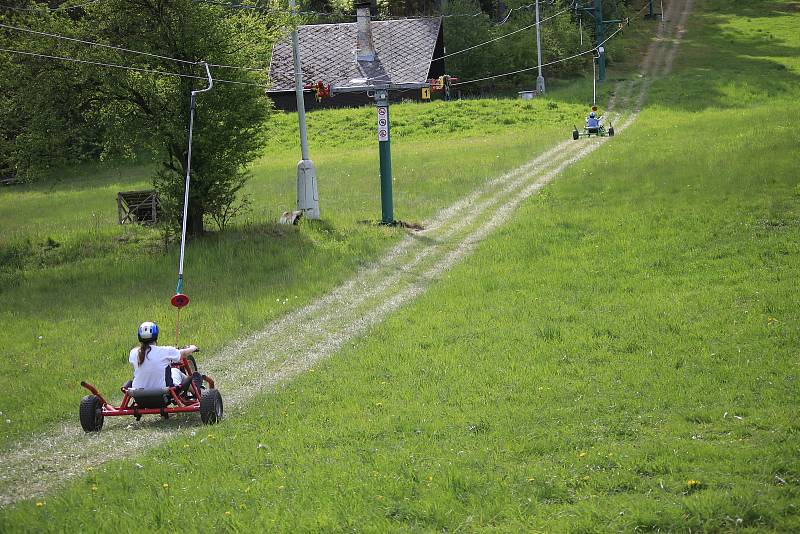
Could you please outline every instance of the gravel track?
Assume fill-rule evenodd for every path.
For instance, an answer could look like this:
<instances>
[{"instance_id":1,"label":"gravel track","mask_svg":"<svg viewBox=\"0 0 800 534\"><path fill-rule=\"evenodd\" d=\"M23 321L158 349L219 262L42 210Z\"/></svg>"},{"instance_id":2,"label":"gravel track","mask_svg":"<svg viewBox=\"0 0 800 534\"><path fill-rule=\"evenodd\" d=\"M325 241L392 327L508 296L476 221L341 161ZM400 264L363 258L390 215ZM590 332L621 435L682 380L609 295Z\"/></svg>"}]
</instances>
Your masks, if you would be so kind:
<instances>
[{"instance_id":1,"label":"gravel track","mask_svg":"<svg viewBox=\"0 0 800 534\"><path fill-rule=\"evenodd\" d=\"M472 252L482 240L506 222L520 204L555 178L565 169L609 142L609 137L579 141L565 141L516 169L488 181L472 193L440 212L425 225L425 230L410 233L373 264L360 271L351 279L307 306L289 313L263 330L234 343L202 362L203 371L214 377L224 395L227 413L233 415L242 410L253 397L309 369L424 292L430 284ZM197 417L174 417L166 422L150 416L137 423L130 418L107 418L103 432L93 435L85 434L77 423L67 423L0 453L0 507L42 496L93 466L141 453L178 435L183 435L201 426ZM691 0L672 0L643 61L640 80L619 83L609 106L608 115L618 133L624 132L635 120L643 106L654 74L669 74L691 9Z\"/></svg>"}]
</instances>

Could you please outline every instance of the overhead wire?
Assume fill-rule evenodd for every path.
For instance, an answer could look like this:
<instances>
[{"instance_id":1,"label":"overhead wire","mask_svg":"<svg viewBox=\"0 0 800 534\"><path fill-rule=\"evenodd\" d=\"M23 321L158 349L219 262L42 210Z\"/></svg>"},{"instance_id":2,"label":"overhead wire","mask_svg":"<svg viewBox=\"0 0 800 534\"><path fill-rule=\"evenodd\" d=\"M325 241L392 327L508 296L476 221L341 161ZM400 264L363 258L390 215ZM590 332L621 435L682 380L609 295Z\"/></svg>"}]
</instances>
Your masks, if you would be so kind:
<instances>
[{"instance_id":1,"label":"overhead wire","mask_svg":"<svg viewBox=\"0 0 800 534\"><path fill-rule=\"evenodd\" d=\"M471 46L451 53L447 53L443 55L421 63L408 67L411 69L428 64L476 49L506 38L536 26L536 22L513 31L492 39ZM540 25L574 8L574 1L570 6L552 15L540 20L538 24ZM384 79L391 75L387 73L377 77L367 78L366 81L372 81Z\"/></svg>"},{"instance_id":2,"label":"overhead wire","mask_svg":"<svg viewBox=\"0 0 800 534\"><path fill-rule=\"evenodd\" d=\"M115 68L160 75L198 79L206 79L205 77L123 65L78 59L74 58L36 53L27 51L0 48L0 51L41 58L93 65L109 68ZM83 44L112 49L123 52L143 55L186 64L196 64L191 61L99 43L84 40L0 23L0 27L76 42ZM481 47L513 35L537 25L535 23L503 35L458 51L443 55L425 62L427 64ZM598 50L604 44L619 33L624 27L619 28L602 42L592 48L565 58L552 61L541 65L543 67L571 60ZM539 68L538 64L534 66L496 75L456 83L452 85L463 85L521 73ZM225 83L261 87L267 87L261 84L214 78L221 83ZM234 68L255 71L263 71L264 69L236 66L208 64L218 68ZM540 24L574 8L574 3L569 7L538 22ZM383 75L379 77L367 78L372 81L381 79L389 75ZM630 18L626 24L630 25Z\"/></svg>"},{"instance_id":3,"label":"overhead wire","mask_svg":"<svg viewBox=\"0 0 800 534\"><path fill-rule=\"evenodd\" d=\"M169 61L186 64L194 64L194 61L186 60L122 47L61 35L0 23L0 28L4 28L16 31L38 35L56 39L69 41L87 45L110 49L121 52L146 56ZM215 64L209 63L209 67L238 69L258 72L266 70L262 68L249 67Z\"/></svg>"},{"instance_id":4,"label":"overhead wire","mask_svg":"<svg viewBox=\"0 0 800 534\"><path fill-rule=\"evenodd\" d=\"M206 77L145 68L93 61L38 53L4 48L0 48L0 52L10 53L46 59L51 59L98 66L109 68L115 68L167 76L188 78L206 80ZM251 86L265 88L267 85L248 82L214 78L214 82Z\"/></svg>"},{"instance_id":5,"label":"overhead wire","mask_svg":"<svg viewBox=\"0 0 800 534\"><path fill-rule=\"evenodd\" d=\"M596 51L620 32L626 27L630 25L630 17L628 17L624 25L620 24L619 28L601 42L594 47L568 57L556 60L538 65L496 75L489 76L461 82L454 82L452 86L469 84L521 73L526 72L551 65L568 61L576 58ZM637 12L635 16L644 11L644 7Z\"/></svg>"},{"instance_id":6,"label":"overhead wire","mask_svg":"<svg viewBox=\"0 0 800 534\"><path fill-rule=\"evenodd\" d=\"M44 5L33 8L16 7L14 6L0 5L0 8L17 11L32 12L39 12L46 11L50 12L65 11L87 7L101 1L99 0L92 0L83 4L65 6L64 4L54 8Z\"/></svg>"},{"instance_id":7,"label":"overhead wire","mask_svg":"<svg viewBox=\"0 0 800 534\"><path fill-rule=\"evenodd\" d=\"M194 0L194 2L204 4L236 9L257 11L261 13L275 13L290 17L297 15L307 15L338 18L355 18L356 15L341 13L335 13L316 11L299 11L295 13L263 6L240 4L229 4L224 2L211 0ZM180 62L191 63L191 61L178 59L94 42L23 28L0 24L0 27L20 31L101 47L112 49L123 52L150 56L156 58ZM43 11L54 11L74 9L90 6L101 0L93 0L83 4L53 8L42 6L34 8L19 8L10 6L0 5L0 8L32 12ZM264 67L249 67L209 63L210 67L237 69L258 72L266 69ZM450 14L431 15L430 18L475 17L485 14L482 10L471 14L454 13ZM534 7L535 3L525 5L510 9L502 21L497 25L501 25L509 20L514 11L518 11ZM428 17L402 16L404 17L385 17L374 20L399 20L411 18L424 18ZM548 4L554 4L554 0L551 0ZM544 22L549 19L544 19L540 22ZM499 39L506 37L502 35ZM517 32L510 32L509 35Z\"/></svg>"}]
</instances>

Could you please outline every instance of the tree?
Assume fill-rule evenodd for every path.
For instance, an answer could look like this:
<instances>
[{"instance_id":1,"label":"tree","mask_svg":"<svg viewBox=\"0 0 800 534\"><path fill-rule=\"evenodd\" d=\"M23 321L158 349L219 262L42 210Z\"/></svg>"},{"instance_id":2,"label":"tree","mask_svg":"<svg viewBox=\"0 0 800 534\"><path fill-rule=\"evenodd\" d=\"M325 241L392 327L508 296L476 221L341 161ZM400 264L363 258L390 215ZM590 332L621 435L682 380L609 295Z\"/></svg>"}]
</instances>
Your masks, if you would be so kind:
<instances>
[{"instance_id":1,"label":"tree","mask_svg":"<svg viewBox=\"0 0 800 534\"><path fill-rule=\"evenodd\" d=\"M1 80L4 109L0 116L0 167L34 167L38 156L74 152L78 158L89 154L109 158L154 154L160 163L153 180L172 223L179 225L182 213L190 92L206 85L205 72L197 62L213 63L214 90L198 97L187 226L190 235L202 234L206 217L216 221L221 228L242 204L238 194L248 178L247 165L260 155L265 140L263 128L271 107L265 92L271 43L284 34L289 16L187 0L109 0L86 5L78 11L45 8L18 25L113 47L102 47L22 33L2 32L0 36L8 48L99 63L125 65L128 70L21 55L3 56Z\"/></svg>"},{"instance_id":2,"label":"tree","mask_svg":"<svg viewBox=\"0 0 800 534\"><path fill-rule=\"evenodd\" d=\"M161 164L153 180L167 212L175 224L180 221L185 171L190 92L206 85L204 71L197 63L202 61L226 67L212 67L212 76L218 78L213 90L198 97L195 123L191 182L186 231L191 235L203 234L205 217L211 217L221 228L242 203L236 196L248 178L247 165L260 155L265 140L263 128L271 106L265 94L266 71L247 70L267 65L271 44L279 35L279 21L272 15L199 3L189 0L112 0L90 12L90 21L96 25L96 35L120 46L147 52L160 57L136 56L137 67L172 72L176 76L164 76L131 71L110 79L99 88L105 102L101 110L102 125L108 133L107 150L113 153L149 148L158 154Z\"/></svg>"},{"instance_id":3,"label":"tree","mask_svg":"<svg viewBox=\"0 0 800 534\"><path fill-rule=\"evenodd\" d=\"M88 127L94 122L98 105L92 87L96 86L98 77L96 70L82 69L76 64L5 52L0 54L0 177L14 177L20 179L32 179L52 169L90 157L98 158L101 148L101 137L98 129ZM39 31L75 37L74 23L64 12L56 13L38 7L33 2L16 2L15 9L0 10L0 22L19 28L35 27ZM63 55L67 52L78 59L81 53L68 45L59 46L57 41L38 35L5 28L0 34L0 48L47 55Z\"/></svg>"}]
</instances>

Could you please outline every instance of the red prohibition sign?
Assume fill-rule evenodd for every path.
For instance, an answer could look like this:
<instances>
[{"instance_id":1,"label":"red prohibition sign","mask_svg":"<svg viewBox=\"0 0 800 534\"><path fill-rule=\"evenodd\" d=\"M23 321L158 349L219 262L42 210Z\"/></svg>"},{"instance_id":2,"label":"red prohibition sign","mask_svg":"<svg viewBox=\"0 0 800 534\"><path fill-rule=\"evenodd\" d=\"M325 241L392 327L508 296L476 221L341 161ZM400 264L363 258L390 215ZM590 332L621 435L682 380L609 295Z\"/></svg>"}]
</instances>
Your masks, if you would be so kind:
<instances>
[{"instance_id":1,"label":"red prohibition sign","mask_svg":"<svg viewBox=\"0 0 800 534\"><path fill-rule=\"evenodd\" d=\"M378 114L381 115L386 115L386 108L384 107L379 107L378 110Z\"/></svg>"},{"instance_id":2,"label":"red prohibition sign","mask_svg":"<svg viewBox=\"0 0 800 534\"><path fill-rule=\"evenodd\" d=\"M382 119L379 120L379 125L382 126L386 126L387 120L382 118Z\"/></svg>"}]
</instances>

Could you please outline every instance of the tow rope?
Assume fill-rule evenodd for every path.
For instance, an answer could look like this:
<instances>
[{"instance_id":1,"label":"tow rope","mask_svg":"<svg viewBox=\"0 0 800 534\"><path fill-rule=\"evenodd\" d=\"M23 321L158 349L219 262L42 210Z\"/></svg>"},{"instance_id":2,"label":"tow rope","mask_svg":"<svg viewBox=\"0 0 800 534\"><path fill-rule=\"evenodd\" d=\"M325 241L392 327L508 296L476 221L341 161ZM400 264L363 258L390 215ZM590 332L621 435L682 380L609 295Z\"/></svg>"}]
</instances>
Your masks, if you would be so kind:
<instances>
[{"instance_id":1,"label":"tow rope","mask_svg":"<svg viewBox=\"0 0 800 534\"><path fill-rule=\"evenodd\" d=\"M176 346L179 346L180 330L180 313L181 309L189 304L189 297L182 293L184 280L184 263L188 208L193 134L193 126L196 103L196 96L200 93L210 91L213 87L213 81L208 64L205 62L199 62L205 69L207 75L208 85L205 89L191 91L190 106L190 117L188 141L188 147L185 182L184 200L178 277L175 294L171 299L171 304L177 309L176 328Z\"/></svg>"}]
</instances>

